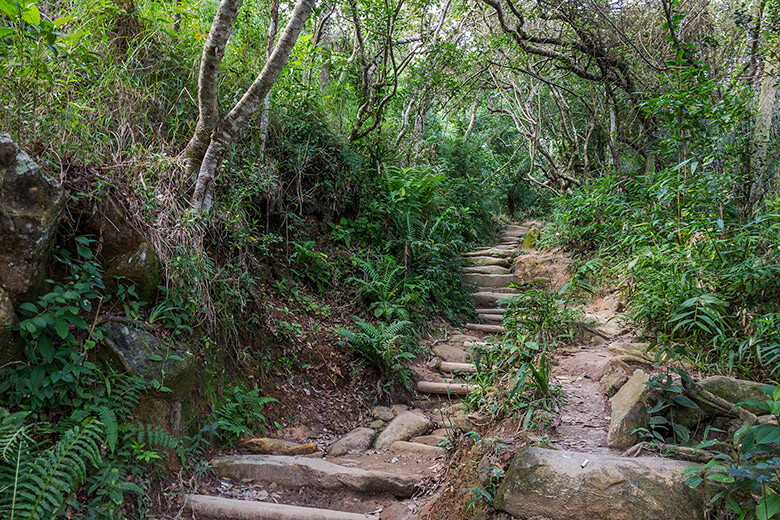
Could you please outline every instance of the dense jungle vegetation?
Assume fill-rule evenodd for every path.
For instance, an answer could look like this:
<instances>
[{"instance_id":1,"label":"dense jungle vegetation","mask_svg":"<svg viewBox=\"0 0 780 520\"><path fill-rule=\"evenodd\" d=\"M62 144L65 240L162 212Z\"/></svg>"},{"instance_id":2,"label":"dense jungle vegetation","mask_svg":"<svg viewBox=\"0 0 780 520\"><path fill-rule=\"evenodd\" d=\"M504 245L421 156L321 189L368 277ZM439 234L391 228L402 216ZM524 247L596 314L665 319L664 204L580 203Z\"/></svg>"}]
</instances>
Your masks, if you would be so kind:
<instances>
[{"instance_id":1,"label":"dense jungle vegetation","mask_svg":"<svg viewBox=\"0 0 780 520\"><path fill-rule=\"evenodd\" d=\"M777 380L780 363L780 212L776 100L780 55L780 4L775 0L548 1L544 0L297 0L175 0L0 0L0 128L65 188L65 208L42 281L33 289L1 295L14 306L0 350L22 349L0 363L0 514L15 518L174 518L176 496L164 487L173 468L191 486L205 470L204 453L234 443L242 434L296 422L292 394L304 395L309 383L374 400L407 395L411 388L404 360L422 353L418 338L442 319L458 324L474 313L460 275L460 252L495 238L499 222L532 217L551 222L539 242L576 253L579 287L618 286L632 318L653 342L703 373L725 373L769 383ZM132 323L174 345L152 379L124 373L97 355L110 322ZM99 218L110 205L149 242L156 264L140 276L110 274ZM175 427L136 407L177 393L169 365L192 357L194 386L177 399L180 418ZM15 246L4 238L3 255Z\"/></svg>"}]
</instances>

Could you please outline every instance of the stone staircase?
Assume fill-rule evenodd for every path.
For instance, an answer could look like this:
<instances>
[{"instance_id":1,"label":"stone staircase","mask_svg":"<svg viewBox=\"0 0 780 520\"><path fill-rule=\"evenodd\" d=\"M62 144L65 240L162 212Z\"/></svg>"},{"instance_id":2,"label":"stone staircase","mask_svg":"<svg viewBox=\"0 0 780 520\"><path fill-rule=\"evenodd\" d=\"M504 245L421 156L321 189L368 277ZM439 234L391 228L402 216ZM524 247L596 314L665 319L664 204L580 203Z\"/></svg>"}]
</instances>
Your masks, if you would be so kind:
<instances>
[{"instance_id":1,"label":"stone staircase","mask_svg":"<svg viewBox=\"0 0 780 520\"><path fill-rule=\"evenodd\" d=\"M465 324L463 334L455 334L433 349L436 358L428 365L429 371L418 373L419 381L416 389L422 394L457 395L467 395L473 387L461 381L462 376L475 372L476 368L471 362L471 346L485 340L483 336L501 334L505 332L502 322L505 311L498 303L518 292L510 286L520 281L512 272L513 261L521 249L523 240L529 228L522 226L506 226L502 232L500 245L490 247L481 247L464 254L464 283L475 288L474 298L479 322Z\"/></svg>"},{"instance_id":2,"label":"stone staircase","mask_svg":"<svg viewBox=\"0 0 780 520\"><path fill-rule=\"evenodd\" d=\"M295 456L261 453L222 456L212 459L211 465L218 480L211 492L186 496L185 506L195 518L261 520L400 520L413 517L423 505L423 497L437 488L449 464L449 454L442 446L452 432L462 406L456 401L474 388L464 378L477 369L471 361L471 346L485 340L485 336L505 332L501 324L504 312L498 302L516 292L509 285L517 281L512 272L512 264L528 228L519 226L507 226L502 233L502 242L496 246L477 249L464 255L464 282L477 288L474 297L480 322L466 324L463 329L432 340L434 359L430 362L412 367L418 381L417 388L421 401L420 408L410 409L399 404L392 408L376 407L372 412L373 420L365 427L355 429L329 445L319 445L314 453Z\"/></svg>"}]
</instances>

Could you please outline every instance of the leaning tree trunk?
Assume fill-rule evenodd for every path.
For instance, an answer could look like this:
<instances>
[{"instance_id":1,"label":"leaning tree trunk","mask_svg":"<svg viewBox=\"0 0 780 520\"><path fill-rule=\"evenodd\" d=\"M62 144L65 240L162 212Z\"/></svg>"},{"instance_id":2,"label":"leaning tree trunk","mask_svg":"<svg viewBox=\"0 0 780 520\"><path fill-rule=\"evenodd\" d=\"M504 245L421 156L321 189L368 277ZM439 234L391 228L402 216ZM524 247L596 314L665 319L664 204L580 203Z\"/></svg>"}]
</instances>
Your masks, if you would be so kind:
<instances>
[{"instance_id":1,"label":"leaning tree trunk","mask_svg":"<svg viewBox=\"0 0 780 520\"><path fill-rule=\"evenodd\" d=\"M750 159L750 170L753 176L750 194L750 203L754 214L762 208L766 197L777 189L776 173L767 171L766 162L770 140L770 136L777 90L777 65L776 58L767 54L764 72L761 83L755 127L753 138L753 152Z\"/></svg>"},{"instance_id":2,"label":"leaning tree trunk","mask_svg":"<svg viewBox=\"0 0 780 520\"><path fill-rule=\"evenodd\" d=\"M201 60L198 81L198 92L199 116L194 133L185 149L181 152L180 157L189 173L194 174L199 168L210 141L212 133L219 121L219 116L217 92L218 82L218 71L241 4L241 0L221 0L210 31L204 44Z\"/></svg>"},{"instance_id":3,"label":"leaning tree trunk","mask_svg":"<svg viewBox=\"0 0 780 520\"><path fill-rule=\"evenodd\" d=\"M263 107L260 118L259 139L259 144L260 152L264 153L266 147L268 131L270 120L271 97L269 92L265 97L263 101ZM273 52L275 39L278 29L279 0L272 0L271 14L267 38L266 59L268 60Z\"/></svg>"},{"instance_id":4,"label":"leaning tree trunk","mask_svg":"<svg viewBox=\"0 0 780 520\"><path fill-rule=\"evenodd\" d=\"M196 213L204 213L210 208L213 194L213 183L217 170L221 164L225 153L238 133L245 127L247 122L258 110L289 59L290 54L307 19L315 3L315 0L299 0L296 4L287 26L260 73L232 110L221 120L211 134L211 138L199 168L191 203L192 210Z\"/></svg>"}]
</instances>

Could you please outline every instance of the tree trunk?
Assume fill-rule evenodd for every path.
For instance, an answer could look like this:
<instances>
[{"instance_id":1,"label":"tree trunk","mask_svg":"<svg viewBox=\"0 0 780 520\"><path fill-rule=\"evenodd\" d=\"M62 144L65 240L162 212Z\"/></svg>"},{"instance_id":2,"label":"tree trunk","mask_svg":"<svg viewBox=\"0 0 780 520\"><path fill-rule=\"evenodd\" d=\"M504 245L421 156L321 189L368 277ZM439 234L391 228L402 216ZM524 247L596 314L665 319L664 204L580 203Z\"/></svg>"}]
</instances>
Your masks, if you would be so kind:
<instances>
[{"instance_id":1,"label":"tree trunk","mask_svg":"<svg viewBox=\"0 0 780 520\"><path fill-rule=\"evenodd\" d=\"M261 155L265 151L267 140L267 135L270 118L270 113L271 101L269 92L265 97L263 103L263 108L260 119L259 138L259 144ZM267 38L266 59L269 60L274 48L274 44L278 28L278 22L279 0L272 0L270 21Z\"/></svg>"},{"instance_id":2,"label":"tree trunk","mask_svg":"<svg viewBox=\"0 0 780 520\"><path fill-rule=\"evenodd\" d=\"M185 149L181 152L180 157L189 173L194 174L199 168L210 141L211 135L219 121L219 114L217 93L218 79L218 71L241 4L240 0L221 0L210 31L204 44L199 72L198 85L199 116L194 133Z\"/></svg>"},{"instance_id":3,"label":"tree trunk","mask_svg":"<svg viewBox=\"0 0 780 520\"><path fill-rule=\"evenodd\" d=\"M199 169L191 204L192 210L196 213L206 213L211 205L213 194L213 180L226 152L235 137L245 126L249 118L257 112L288 60L291 52L315 3L315 0L299 0L282 35L260 73L232 110L222 120L214 130Z\"/></svg>"},{"instance_id":4,"label":"tree trunk","mask_svg":"<svg viewBox=\"0 0 780 520\"><path fill-rule=\"evenodd\" d=\"M750 161L750 170L753 176L753 181L750 194L751 207L754 214L763 207L764 198L776 190L776 176L774 172L767 172L766 162L769 146L771 128L777 91L777 65L776 58L768 53L766 59L764 72L761 82L761 86L758 103L758 107L753 138L753 151Z\"/></svg>"}]
</instances>

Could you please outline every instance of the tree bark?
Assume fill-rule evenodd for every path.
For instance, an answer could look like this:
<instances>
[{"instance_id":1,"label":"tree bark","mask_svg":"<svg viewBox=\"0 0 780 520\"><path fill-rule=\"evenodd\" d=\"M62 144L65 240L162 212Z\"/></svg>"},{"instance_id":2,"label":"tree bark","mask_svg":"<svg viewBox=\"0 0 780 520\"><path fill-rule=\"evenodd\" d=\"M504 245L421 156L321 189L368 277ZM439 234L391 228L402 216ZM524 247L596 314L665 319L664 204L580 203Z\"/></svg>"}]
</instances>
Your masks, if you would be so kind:
<instances>
[{"instance_id":1,"label":"tree bark","mask_svg":"<svg viewBox=\"0 0 780 520\"><path fill-rule=\"evenodd\" d=\"M259 146L261 154L265 151L267 140L268 127L270 122L270 115L271 101L270 92L265 97L263 101L263 108L260 119L259 138ZM269 59L273 51L278 28L278 22L279 0L272 0L270 21L267 38L266 53L266 59Z\"/></svg>"},{"instance_id":2,"label":"tree bark","mask_svg":"<svg viewBox=\"0 0 780 520\"><path fill-rule=\"evenodd\" d=\"M194 174L199 168L210 141L211 135L219 121L219 115L217 91L218 83L218 71L241 4L241 0L221 0L210 31L204 44L201 60L198 81L199 116L194 133L185 149L181 152L180 157L189 173Z\"/></svg>"},{"instance_id":3,"label":"tree bark","mask_svg":"<svg viewBox=\"0 0 780 520\"><path fill-rule=\"evenodd\" d=\"M191 204L192 211L199 214L207 212L210 208L213 195L213 180L226 152L235 137L245 126L249 118L256 113L289 59L292 50L315 3L315 0L299 0L282 35L260 73L235 106L219 123L214 130L199 169Z\"/></svg>"},{"instance_id":4,"label":"tree bark","mask_svg":"<svg viewBox=\"0 0 780 520\"><path fill-rule=\"evenodd\" d=\"M750 170L753 176L750 194L751 207L754 214L763 208L765 197L777 189L776 173L767 171L766 162L769 146L771 128L777 91L777 58L771 53L767 53L764 72L761 83L753 140L753 152L750 159Z\"/></svg>"}]
</instances>

